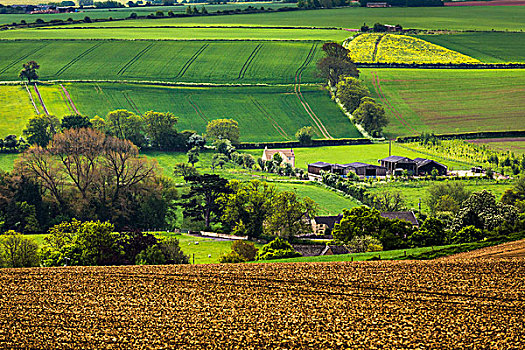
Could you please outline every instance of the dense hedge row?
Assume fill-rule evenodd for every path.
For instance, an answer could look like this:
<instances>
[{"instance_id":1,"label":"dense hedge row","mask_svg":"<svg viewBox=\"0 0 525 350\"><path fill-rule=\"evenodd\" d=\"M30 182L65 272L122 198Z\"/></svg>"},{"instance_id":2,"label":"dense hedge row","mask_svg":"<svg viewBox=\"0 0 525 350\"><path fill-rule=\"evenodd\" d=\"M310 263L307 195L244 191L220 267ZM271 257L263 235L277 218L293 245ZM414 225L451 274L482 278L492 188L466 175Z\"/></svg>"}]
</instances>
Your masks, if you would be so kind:
<instances>
[{"instance_id":1,"label":"dense hedge row","mask_svg":"<svg viewBox=\"0 0 525 350\"><path fill-rule=\"evenodd\" d=\"M242 143L236 147L239 149L255 149L268 147L269 148L282 148L305 147L335 146L346 145L358 145L369 144L373 143L368 139L362 138L343 138L339 139L334 139L312 140L311 144L309 145L302 144L298 141L269 142L258 142L260 143L250 142Z\"/></svg>"},{"instance_id":2,"label":"dense hedge row","mask_svg":"<svg viewBox=\"0 0 525 350\"><path fill-rule=\"evenodd\" d=\"M356 66L360 68L411 68L434 69L520 69L525 68L525 63L462 63L458 64L454 63L441 63L437 64L429 63L362 63L356 63Z\"/></svg>"},{"instance_id":3,"label":"dense hedge row","mask_svg":"<svg viewBox=\"0 0 525 350\"><path fill-rule=\"evenodd\" d=\"M498 131L476 132L457 133L445 134L435 134L434 136L438 139L444 140L449 139L472 139L495 138L502 138L521 137L525 137L525 129L520 131ZM420 135L415 136L399 137L395 141L400 143L419 142L420 140Z\"/></svg>"},{"instance_id":4,"label":"dense hedge row","mask_svg":"<svg viewBox=\"0 0 525 350\"><path fill-rule=\"evenodd\" d=\"M366 7L367 3L380 2L386 2L389 6L406 7L435 7L444 6L443 0L360 0L361 6Z\"/></svg>"}]
</instances>

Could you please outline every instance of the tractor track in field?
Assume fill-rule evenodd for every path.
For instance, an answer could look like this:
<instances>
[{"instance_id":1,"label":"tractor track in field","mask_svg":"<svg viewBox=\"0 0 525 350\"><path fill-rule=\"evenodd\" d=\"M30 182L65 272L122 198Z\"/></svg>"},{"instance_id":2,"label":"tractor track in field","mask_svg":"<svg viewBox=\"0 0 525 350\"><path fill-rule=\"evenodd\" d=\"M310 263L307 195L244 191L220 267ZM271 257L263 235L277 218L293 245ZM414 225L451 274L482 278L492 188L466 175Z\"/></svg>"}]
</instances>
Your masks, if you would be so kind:
<instances>
[{"instance_id":1,"label":"tractor track in field","mask_svg":"<svg viewBox=\"0 0 525 350\"><path fill-rule=\"evenodd\" d=\"M272 125L280 135L284 137L289 140L291 138L279 124L276 120L272 118L269 112L256 100L252 97L250 97L250 99L255 106L263 115L268 120L269 120Z\"/></svg>"},{"instance_id":2,"label":"tractor track in field","mask_svg":"<svg viewBox=\"0 0 525 350\"><path fill-rule=\"evenodd\" d=\"M304 71L313 60L314 57L317 50L318 44L313 44L305 60L297 70L295 74L294 83L294 92L298 98L308 115L312 120L319 130L322 136L328 139L333 139L333 138L328 131L325 126L320 119L315 113L310 106L304 97L301 91L301 78Z\"/></svg>"},{"instance_id":3,"label":"tractor track in field","mask_svg":"<svg viewBox=\"0 0 525 350\"><path fill-rule=\"evenodd\" d=\"M189 103L195 111L200 118L207 123L209 122L205 115L199 107L192 99L192 95L187 95L186 98Z\"/></svg>"},{"instance_id":4,"label":"tractor track in field","mask_svg":"<svg viewBox=\"0 0 525 350\"><path fill-rule=\"evenodd\" d=\"M376 92L380 99L383 103L391 112L397 120L409 130L413 132L418 133L406 120L391 104L386 97L385 97L381 87L379 78L377 72L373 71L375 72L371 72L372 76L372 83Z\"/></svg>"},{"instance_id":5,"label":"tractor track in field","mask_svg":"<svg viewBox=\"0 0 525 350\"><path fill-rule=\"evenodd\" d=\"M95 82L94 87L97 92L97 93L101 94L104 98L107 104L108 108L112 109L111 108L112 104L109 98L109 97L103 90L97 82L96 84Z\"/></svg>"},{"instance_id":6,"label":"tractor track in field","mask_svg":"<svg viewBox=\"0 0 525 350\"><path fill-rule=\"evenodd\" d=\"M62 89L69 102L71 106L71 107L77 115L81 115L80 114L73 101L67 89L61 84L60 85L60 86ZM68 107L69 109L69 106Z\"/></svg>"},{"instance_id":7,"label":"tractor track in field","mask_svg":"<svg viewBox=\"0 0 525 350\"><path fill-rule=\"evenodd\" d=\"M138 108L138 107L132 99L130 95L126 92L123 91L122 93L124 97L129 104L138 114L138 115L142 116L142 114Z\"/></svg>"},{"instance_id":8,"label":"tractor track in field","mask_svg":"<svg viewBox=\"0 0 525 350\"><path fill-rule=\"evenodd\" d=\"M25 84L24 82L25 88L29 96L31 102L35 110L37 115L41 114L35 102L32 94L26 82Z\"/></svg>"},{"instance_id":9,"label":"tractor track in field","mask_svg":"<svg viewBox=\"0 0 525 350\"><path fill-rule=\"evenodd\" d=\"M372 62L376 62L376 58L379 47L379 45L381 41L385 35L384 34L380 36L379 36L376 41L375 43L374 50L372 54Z\"/></svg>"},{"instance_id":10,"label":"tractor track in field","mask_svg":"<svg viewBox=\"0 0 525 350\"><path fill-rule=\"evenodd\" d=\"M237 79L243 79L247 70L260 50L263 44L258 44L255 48L251 53L247 60L245 62L240 71Z\"/></svg>"},{"instance_id":11,"label":"tractor track in field","mask_svg":"<svg viewBox=\"0 0 525 350\"><path fill-rule=\"evenodd\" d=\"M18 64L29 57L30 56L34 54L50 44L51 43L45 43L39 47L13 61L2 69L0 70L0 74L4 73L4 72Z\"/></svg>"},{"instance_id":12,"label":"tractor track in field","mask_svg":"<svg viewBox=\"0 0 525 350\"><path fill-rule=\"evenodd\" d=\"M55 74L57 77L61 75L67 70L80 60L96 49L102 45L104 44L102 42L94 45L77 56L71 60L65 65L56 72Z\"/></svg>"},{"instance_id":13,"label":"tractor track in field","mask_svg":"<svg viewBox=\"0 0 525 350\"><path fill-rule=\"evenodd\" d=\"M209 45L208 43L203 45L190 57L190 58L184 65L179 72L177 76L177 78L179 78L183 77L186 72L193 63L202 53Z\"/></svg>"},{"instance_id":14,"label":"tractor track in field","mask_svg":"<svg viewBox=\"0 0 525 350\"><path fill-rule=\"evenodd\" d=\"M36 83L35 82L34 87L35 91L39 99L43 109L46 115L50 115L46 107L42 97L40 93Z\"/></svg>"},{"instance_id":15,"label":"tractor track in field","mask_svg":"<svg viewBox=\"0 0 525 350\"><path fill-rule=\"evenodd\" d=\"M137 61L156 44L155 42L151 43L139 52L120 69L117 73L117 75L122 75Z\"/></svg>"},{"instance_id":16,"label":"tractor track in field","mask_svg":"<svg viewBox=\"0 0 525 350\"><path fill-rule=\"evenodd\" d=\"M61 88L60 90L60 94L63 101L66 105L68 109L69 113L73 113L73 111L67 98L65 95L64 91Z\"/></svg>"}]
</instances>

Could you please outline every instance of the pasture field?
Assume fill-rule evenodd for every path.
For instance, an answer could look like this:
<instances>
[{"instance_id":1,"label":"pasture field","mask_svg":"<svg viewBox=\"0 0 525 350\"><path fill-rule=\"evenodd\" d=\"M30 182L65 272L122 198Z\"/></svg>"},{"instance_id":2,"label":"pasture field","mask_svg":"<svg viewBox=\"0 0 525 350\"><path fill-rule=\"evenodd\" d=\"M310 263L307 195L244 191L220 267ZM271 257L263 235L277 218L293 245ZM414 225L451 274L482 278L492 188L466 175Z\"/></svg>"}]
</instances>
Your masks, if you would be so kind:
<instances>
[{"instance_id":1,"label":"pasture field","mask_svg":"<svg viewBox=\"0 0 525 350\"><path fill-rule=\"evenodd\" d=\"M422 132L448 133L484 131L505 131L522 129L524 124L523 103L525 96L525 70L469 70L381 69L362 69L361 77L368 86L373 96L385 107L390 123L385 129L386 137L392 137L406 135L416 135Z\"/></svg>"},{"instance_id":2,"label":"pasture field","mask_svg":"<svg viewBox=\"0 0 525 350\"><path fill-rule=\"evenodd\" d=\"M455 64L468 63L479 63L479 61L455 51L446 48L421 39L405 35L372 33L374 34L363 34L358 36L349 43L348 48L353 61L359 63L415 63L419 64L436 63L451 63Z\"/></svg>"},{"instance_id":3,"label":"pasture field","mask_svg":"<svg viewBox=\"0 0 525 350\"><path fill-rule=\"evenodd\" d=\"M490 7L421 7L403 8L399 7L385 8L346 8L253 14L226 16L212 16L142 20L131 20L123 22L110 22L86 24L84 26L110 26L114 27L123 25L140 27L157 26L272 26L348 28L359 29L365 21L370 27L375 23L401 24L404 28L493 31L518 31L525 29L525 25L522 19L525 15L525 6L492 6Z\"/></svg>"},{"instance_id":4,"label":"pasture field","mask_svg":"<svg viewBox=\"0 0 525 350\"><path fill-rule=\"evenodd\" d=\"M525 45L521 45L525 40L525 33L508 33L494 32L475 33L471 32L469 33L446 34L438 35L418 35L417 37L452 50L457 51L486 63L525 62Z\"/></svg>"},{"instance_id":5,"label":"pasture field","mask_svg":"<svg viewBox=\"0 0 525 350\"><path fill-rule=\"evenodd\" d=\"M19 29L0 32L0 39L33 39L43 40L80 39L89 40L94 38L99 39L113 39L134 40L139 39L162 40L309 40L332 41L342 41L349 37L349 33L343 30L314 29L268 28L233 28L223 27L219 28L195 27L186 28L172 27L141 27L139 32L136 27L129 26L118 28L107 27L89 28L52 28Z\"/></svg>"},{"instance_id":6,"label":"pasture field","mask_svg":"<svg viewBox=\"0 0 525 350\"><path fill-rule=\"evenodd\" d=\"M109 111L117 109L127 109L137 114L143 114L150 110L173 113L179 117L178 130L193 130L204 134L208 122L213 119L232 118L239 122L242 142L251 142L294 140L296 131L303 126L313 125L317 137L322 138L323 134L317 124L307 112L291 86L255 87L170 87L149 85L94 83L64 84L79 112L90 117L98 115L104 118ZM333 137L361 137L358 131L348 119L330 99L327 92L318 86L302 86L301 91L303 100L306 100L321 122ZM7 134L12 133L20 135L30 116L34 115L35 111L27 92L23 86L0 86L3 95L12 100L12 95L16 99L0 107L0 115L5 127L1 132ZM61 117L71 113L72 106L66 100L60 85L40 85L39 89L49 113ZM30 90L41 113L41 106L32 87Z\"/></svg>"},{"instance_id":7,"label":"pasture field","mask_svg":"<svg viewBox=\"0 0 525 350\"><path fill-rule=\"evenodd\" d=\"M485 145L492 149L502 152L511 152L515 154L525 154L525 138L500 138L494 139L485 139L469 140L467 141L479 145Z\"/></svg>"},{"instance_id":8,"label":"pasture field","mask_svg":"<svg viewBox=\"0 0 525 350\"><path fill-rule=\"evenodd\" d=\"M67 346L76 348L143 347L190 349L202 348L217 349L240 347L249 349L304 348L423 348L457 349L471 343L480 348L513 348L522 341L524 334L522 309L525 296L525 266L521 258L489 260L464 259L439 261L405 261L337 263L246 264L175 266L79 267L57 268L5 269L0 272L0 346L34 348Z\"/></svg>"},{"instance_id":9,"label":"pasture field","mask_svg":"<svg viewBox=\"0 0 525 350\"><path fill-rule=\"evenodd\" d=\"M417 211L419 202L421 199L421 211L428 214L429 213L427 204L428 190L431 186L438 182L421 180L420 181L400 182L375 183L366 189L371 193L378 194L385 192L400 192L404 198L407 207L413 210ZM498 201L507 189L513 188L514 183L510 181L498 181L481 179L483 180L464 180L460 181L465 185L466 189L473 192L478 192L485 189L494 194Z\"/></svg>"},{"instance_id":10,"label":"pasture field","mask_svg":"<svg viewBox=\"0 0 525 350\"><path fill-rule=\"evenodd\" d=\"M301 83L318 83L322 81L316 74L315 64L323 55L320 42L209 41L136 41L72 40L50 41L28 40L26 41L0 41L0 80L19 80L18 74L23 63L29 60L36 60L40 65L39 74L41 80L59 79L64 80L109 80L158 81L208 83L294 84L296 75L301 73Z\"/></svg>"},{"instance_id":11,"label":"pasture field","mask_svg":"<svg viewBox=\"0 0 525 350\"><path fill-rule=\"evenodd\" d=\"M102 9L91 9L85 8L73 13L49 14L0 14L0 24L20 23L21 20L25 20L28 23L34 23L38 17L47 22L57 19L65 21L70 18L74 20L81 20L88 16L92 19L109 19L107 18L119 19L128 18L132 12L140 16L145 16L162 10L167 17L169 11L176 13L184 13L186 10L186 6L156 6L154 7L146 7ZM260 8L261 6L276 9L283 7L291 7L295 5L291 3L267 3L263 2L251 3L239 3L229 3L225 5L216 5L206 4L205 7L209 13L228 10L243 9L249 6ZM25 4L35 4L35 0L3 0L2 4L6 6L12 4L20 5ZM197 5L200 11L203 5ZM124 3L127 1L120 1Z\"/></svg>"}]
</instances>

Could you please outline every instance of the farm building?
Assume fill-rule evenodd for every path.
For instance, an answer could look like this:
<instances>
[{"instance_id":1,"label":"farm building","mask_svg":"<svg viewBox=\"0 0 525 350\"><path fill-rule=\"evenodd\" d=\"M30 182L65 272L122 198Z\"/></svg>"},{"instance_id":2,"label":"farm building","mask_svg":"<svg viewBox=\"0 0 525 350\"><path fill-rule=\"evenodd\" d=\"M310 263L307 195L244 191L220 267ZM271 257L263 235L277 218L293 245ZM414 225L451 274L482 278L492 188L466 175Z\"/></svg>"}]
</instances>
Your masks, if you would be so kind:
<instances>
[{"instance_id":1,"label":"farm building","mask_svg":"<svg viewBox=\"0 0 525 350\"><path fill-rule=\"evenodd\" d=\"M308 164L308 173L319 175L320 175L321 171L327 172L331 172L332 168L332 164L324 162L316 162L314 163Z\"/></svg>"},{"instance_id":2,"label":"farm building","mask_svg":"<svg viewBox=\"0 0 525 350\"><path fill-rule=\"evenodd\" d=\"M383 217L392 220L397 219L406 221L410 223L415 227L419 227L419 223L413 211L401 211L397 212L384 212L380 214Z\"/></svg>"},{"instance_id":3,"label":"farm building","mask_svg":"<svg viewBox=\"0 0 525 350\"><path fill-rule=\"evenodd\" d=\"M444 165L433 160L421 158L415 158L414 161L416 162L417 166L417 175L419 176L430 175L433 169L437 170L439 175L446 175L448 170L447 166Z\"/></svg>"},{"instance_id":4,"label":"farm building","mask_svg":"<svg viewBox=\"0 0 525 350\"><path fill-rule=\"evenodd\" d=\"M350 163L341 165L339 164L335 164L333 170L334 173L338 173L342 175L347 175L350 171L355 173L356 175L361 176L369 177L386 176L387 170L385 167L374 165L359 162Z\"/></svg>"},{"instance_id":5,"label":"farm building","mask_svg":"<svg viewBox=\"0 0 525 350\"><path fill-rule=\"evenodd\" d=\"M283 163L287 163L291 165L293 167L295 167L295 155L293 149L268 149L266 146L263 152L262 159L265 161L272 160L275 154L279 154L282 158L283 159Z\"/></svg>"},{"instance_id":6,"label":"farm building","mask_svg":"<svg viewBox=\"0 0 525 350\"><path fill-rule=\"evenodd\" d=\"M417 163L413 160L409 158L405 157L397 156L390 156L379 160L381 166L386 168L389 174L394 174L398 172L406 170L413 175L417 173Z\"/></svg>"},{"instance_id":7,"label":"farm building","mask_svg":"<svg viewBox=\"0 0 525 350\"><path fill-rule=\"evenodd\" d=\"M320 255L332 255L349 254L350 252L345 246L327 245L326 247Z\"/></svg>"},{"instance_id":8,"label":"farm building","mask_svg":"<svg viewBox=\"0 0 525 350\"><path fill-rule=\"evenodd\" d=\"M314 234L323 235L331 232L333 229L336 223L339 223L343 216L340 214L335 216L316 216L312 221L312 227Z\"/></svg>"}]
</instances>

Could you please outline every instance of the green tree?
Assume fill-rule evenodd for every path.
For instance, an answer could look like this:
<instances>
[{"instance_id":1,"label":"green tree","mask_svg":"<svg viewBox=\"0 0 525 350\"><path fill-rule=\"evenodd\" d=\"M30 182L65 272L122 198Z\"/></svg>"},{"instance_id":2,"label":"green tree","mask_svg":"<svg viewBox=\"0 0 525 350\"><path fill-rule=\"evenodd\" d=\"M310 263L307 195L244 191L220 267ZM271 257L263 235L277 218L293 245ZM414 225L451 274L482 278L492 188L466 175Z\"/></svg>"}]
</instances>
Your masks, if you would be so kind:
<instances>
[{"instance_id":1,"label":"green tree","mask_svg":"<svg viewBox=\"0 0 525 350\"><path fill-rule=\"evenodd\" d=\"M222 215L221 220L227 225L232 228L232 232L239 235L246 235L249 237L259 237L263 232L265 222L272 213L273 207L273 201L276 195L276 190L274 186L270 186L268 183L255 180L245 183L240 182L236 180L232 180L228 185L229 192L220 196L218 202L222 211Z\"/></svg>"},{"instance_id":2,"label":"green tree","mask_svg":"<svg viewBox=\"0 0 525 350\"><path fill-rule=\"evenodd\" d=\"M91 266L112 265L118 263L123 253L122 249L118 243L118 234L113 234L114 226L108 222L90 221L82 224L77 233L76 243L81 251L82 264Z\"/></svg>"},{"instance_id":3,"label":"green tree","mask_svg":"<svg viewBox=\"0 0 525 350\"><path fill-rule=\"evenodd\" d=\"M300 199L296 193L289 191L282 191L275 195L272 201L273 209L264 226L265 232L270 235L285 237L293 237L297 235L311 233L312 227L310 220L317 214L318 206L314 201L307 197Z\"/></svg>"},{"instance_id":4,"label":"green tree","mask_svg":"<svg viewBox=\"0 0 525 350\"><path fill-rule=\"evenodd\" d=\"M348 112L352 113L358 108L362 98L369 96L369 91L365 85L360 82L357 78L349 76L344 76L337 84L337 89L336 96Z\"/></svg>"},{"instance_id":5,"label":"green tree","mask_svg":"<svg viewBox=\"0 0 525 350\"><path fill-rule=\"evenodd\" d=\"M242 153L242 158L244 167L251 169L254 167L256 162L254 157L251 154L245 153L243 155Z\"/></svg>"},{"instance_id":6,"label":"green tree","mask_svg":"<svg viewBox=\"0 0 525 350\"><path fill-rule=\"evenodd\" d=\"M148 247L139 253L136 257L135 264L138 265L160 265L165 264L166 260L164 255L160 249L160 248L155 245Z\"/></svg>"},{"instance_id":7,"label":"green tree","mask_svg":"<svg viewBox=\"0 0 525 350\"><path fill-rule=\"evenodd\" d=\"M426 246L440 245L445 243L446 238L445 229L445 225L442 221L437 218L433 217L428 217L423 223L419 229L419 230L413 232L409 239L411 245L415 247Z\"/></svg>"},{"instance_id":8,"label":"green tree","mask_svg":"<svg viewBox=\"0 0 525 350\"><path fill-rule=\"evenodd\" d=\"M40 261L38 249L38 244L33 239L24 237L20 233L13 231L7 231L0 239L0 265L13 268L38 266Z\"/></svg>"},{"instance_id":9,"label":"green tree","mask_svg":"<svg viewBox=\"0 0 525 350\"><path fill-rule=\"evenodd\" d=\"M161 241L158 246L163 254L167 264L189 264L189 256L183 253L180 247L179 241L175 238L166 238Z\"/></svg>"},{"instance_id":10,"label":"green tree","mask_svg":"<svg viewBox=\"0 0 525 350\"><path fill-rule=\"evenodd\" d=\"M215 147L216 152L223 154L229 158L231 158L231 153L235 152L235 148L232 144L230 140L226 139L218 139L213 142L214 149Z\"/></svg>"},{"instance_id":11,"label":"green tree","mask_svg":"<svg viewBox=\"0 0 525 350\"><path fill-rule=\"evenodd\" d=\"M150 139L151 145L153 148L161 150L169 150L174 147L177 135L177 131L175 127L179 119L173 114L169 112L164 113L149 111L145 113L144 118L146 132Z\"/></svg>"},{"instance_id":12,"label":"green tree","mask_svg":"<svg viewBox=\"0 0 525 350\"><path fill-rule=\"evenodd\" d=\"M337 43L326 43L322 46L326 56L317 62L317 67L319 76L325 78L330 86L336 86L343 77L353 77L357 78L359 76L359 72L349 56L347 49Z\"/></svg>"},{"instance_id":13,"label":"green tree","mask_svg":"<svg viewBox=\"0 0 525 350\"><path fill-rule=\"evenodd\" d=\"M190 191L186 194L182 195L182 199L187 200L181 204L183 208L184 217L185 216L197 221L204 221L206 227L209 227L214 219L220 217L221 213L221 209L217 199L222 195L228 192L228 181L220 176L211 174L202 174L185 178L188 182L190 186Z\"/></svg>"},{"instance_id":14,"label":"green tree","mask_svg":"<svg viewBox=\"0 0 525 350\"><path fill-rule=\"evenodd\" d=\"M212 160L212 164L211 162L212 168L215 168L217 166L223 169L224 166L228 161L229 160L227 156L221 153L217 153L213 155Z\"/></svg>"},{"instance_id":15,"label":"green tree","mask_svg":"<svg viewBox=\"0 0 525 350\"><path fill-rule=\"evenodd\" d=\"M453 221L452 228L453 231L458 231L465 227L472 226L482 230L493 230L503 224L513 225L516 221L518 217L518 213L515 207L501 203L496 202L495 196L487 190L474 193L466 200L462 204L460 209Z\"/></svg>"},{"instance_id":16,"label":"green tree","mask_svg":"<svg viewBox=\"0 0 525 350\"><path fill-rule=\"evenodd\" d=\"M60 123L57 117L52 116L38 115L30 118L26 127L23 131L23 135L26 136L27 140L30 144L35 144L42 147L46 147L52 139L56 133L59 127Z\"/></svg>"},{"instance_id":17,"label":"green tree","mask_svg":"<svg viewBox=\"0 0 525 350\"><path fill-rule=\"evenodd\" d=\"M456 214L459 210L461 204L472 194L465 188L464 184L458 181L453 182L439 182L434 184L427 189L428 193L426 201L427 204L431 213L450 212Z\"/></svg>"},{"instance_id":18,"label":"green tree","mask_svg":"<svg viewBox=\"0 0 525 350\"><path fill-rule=\"evenodd\" d=\"M29 62L23 64L23 68L22 69L19 73L19 77L22 79L27 79L29 84L33 80L35 80L39 78L37 71L40 67L37 62L33 61L29 61Z\"/></svg>"},{"instance_id":19,"label":"green tree","mask_svg":"<svg viewBox=\"0 0 525 350\"><path fill-rule=\"evenodd\" d=\"M472 225L471 225L464 227L458 231L456 233L451 240L455 243L466 243L475 242L481 240L483 237L483 231L480 229Z\"/></svg>"},{"instance_id":20,"label":"green tree","mask_svg":"<svg viewBox=\"0 0 525 350\"><path fill-rule=\"evenodd\" d=\"M189 163L177 163L175 164L174 165L174 175L179 176L181 176L186 179L187 178L198 175L198 173L194 166L187 164Z\"/></svg>"},{"instance_id":21,"label":"green tree","mask_svg":"<svg viewBox=\"0 0 525 350\"><path fill-rule=\"evenodd\" d=\"M281 237L277 237L276 239L265 245L258 251L257 256L257 260L267 260L297 257L301 255L297 252L296 252L290 243Z\"/></svg>"},{"instance_id":22,"label":"green tree","mask_svg":"<svg viewBox=\"0 0 525 350\"><path fill-rule=\"evenodd\" d=\"M121 139L130 141L138 147L142 147L146 146L145 129L145 123L142 118L127 110L116 110L109 112L106 118L106 129L109 134Z\"/></svg>"},{"instance_id":23,"label":"green tree","mask_svg":"<svg viewBox=\"0 0 525 350\"><path fill-rule=\"evenodd\" d=\"M362 125L367 132L373 136L377 137L381 135L383 127L384 127L388 124L388 120L386 116L384 108L379 104L375 103L372 99L365 97L361 100L358 108L354 110L353 115L355 118L356 123Z\"/></svg>"},{"instance_id":24,"label":"green tree","mask_svg":"<svg viewBox=\"0 0 525 350\"><path fill-rule=\"evenodd\" d=\"M197 163L199 160L199 151L197 147L194 147L187 152L188 159L188 163L190 163L193 168L196 162Z\"/></svg>"},{"instance_id":25,"label":"green tree","mask_svg":"<svg viewBox=\"0 0 525 350\"><path fill-rule=\"evenodd\" d=\"M314 135L314 132L312 127L310 126L306 126L301 128L296 132L295 136L301 145L309 145L312 143L312 139Z\"/></svg>"},{"instance_id":26,"label":"green tree","mask_svg":"<svg viewBox=\"0 0 525 350\"><path fill-rule=\"evenodd\" d=\"M233 252L237 253L238 255L242 257L247 261L254 261L257 254L258 248L256 248L254 243L243 240L238 240L233 243L231 248Z\"/></svg>"},{"instance_id":27,"label":"green tree","mask_svg":"<svg viewBox=\"0 0 525 350\"><path fill-rule=\"evenodd\" d=\"M64 130L74 128L78 129L79 128L90 128L93 126L91 122L88 117L79 115L76 114L72 115L64 116L61 122L61 128Z\"/></svg>"},{"instance_id":28,"label":"green tree","mask_svg":"<svg viewBox=\"0 0 525 350\"><path fill-rule=\"evenodd\" d=\"M239 143L240 134L238 122L234 120L230 119L218 119L210 121L207 125L206 133L207 138L214 140L223 139L227 139L231 141L231 143L235 145Z\"/></svg>"},{"instance_id":29,"label":"green tree","mask_svg":"<svg viewBox=\"0 0 525 350\"><path fill-rule=\"evenodd\" d=\"M501 199L502 204L512 205L518 207L523 210L523 201L525 201L525 176L521 176L516 180L513 188L506 190Z\"/></svg>"},{"instance_id":30,"label":"green tree","mask_svg":"<svg viewBox=\"0 0 525 350\"><path fill-rule=\"evenodd\" d=\"M386 227L385 219L380 216L380 212L376 209L362 206L349 209L343 209L343 217L339 223L335 225L332 233L335 240L342 242L350 242L355 237L369 235L377 237L380 236L381 231Z\"/></svg>"}]
</instances>

